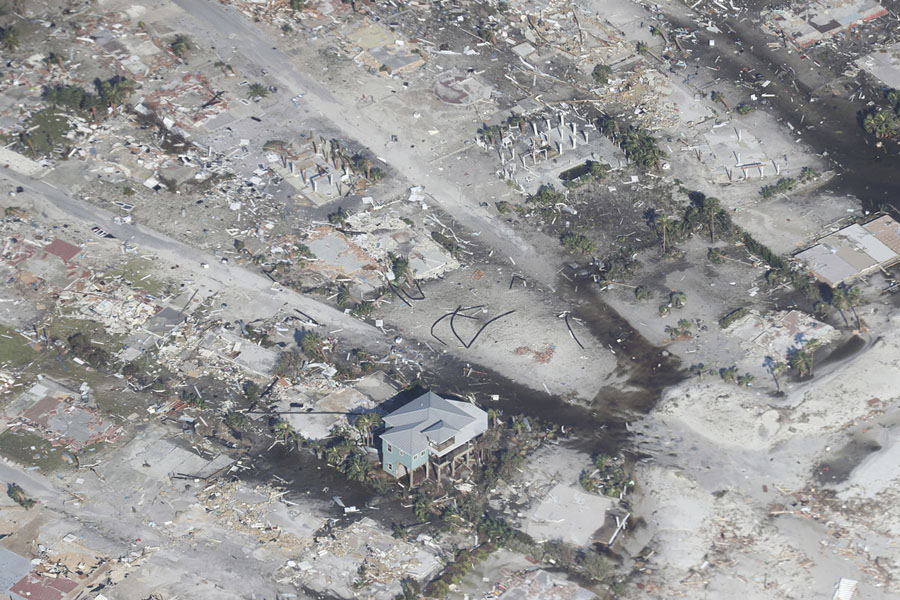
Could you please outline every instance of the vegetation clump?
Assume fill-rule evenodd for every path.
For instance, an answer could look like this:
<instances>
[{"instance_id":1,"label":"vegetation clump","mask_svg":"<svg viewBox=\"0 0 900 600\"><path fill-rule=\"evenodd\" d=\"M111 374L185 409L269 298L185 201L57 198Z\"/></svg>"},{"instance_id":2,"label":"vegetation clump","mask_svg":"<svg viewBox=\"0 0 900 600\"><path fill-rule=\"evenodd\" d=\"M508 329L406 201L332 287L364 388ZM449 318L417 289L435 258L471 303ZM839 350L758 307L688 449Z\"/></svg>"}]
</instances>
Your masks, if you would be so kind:
<instances>
[{"instance_id":1,"label":"vegetation clump","mask_svg":"<svg viewBox=\"0 0 900 600\"><path fill-rule=\"evenodd\" d=\"M0 47L8 51L13 51L19 47L21 43L17 30L11 26L9 27L0 27Z\"/></svg>"},{"instance_id":2,"label":"vegetation clump","mask_svg":"<svg viewBox=\"0 0 900 600\"><path fill-rule=\"evenodd\" d=\"M75 356L84 361L92 367L98 369L107 365L109 358L109 353L101 347L91 343L87 336L80 332L70 335L67 341L69 351Z\"/></svg>"},{"instance_id":3,"label":"vegetation clump","mask_svg":"<svg viewBox=\"0 0 900 600\"><path fill-rule=\"evenodd\" d=\"M97 79L94 83L97 93L91 93L78 86L64 85L49 86L44 88L43 100L54 107L61 107L73 112L86 115L90 114L96 119L104 115L96 113L98 109L120 105L134 89L135 85L133 81L120 76L116 76L106 80Z\"/></svg>"},{"instance_id":4,"label":"vegetation clump","mask_svg":"<svg viewBox=\"0 0 900 600\"><path fill-rule=\"evenodd\" d=\"M789 265L783 258L773 252L771 249L757 241L751 234L745 232L741 238L748 252L760 258L764 262L772 268L782 273L789 273Z\"/></svg>"},{"instance_id":5,"label":"vegetation clump","mask_svg":"<svg viewBox=\"0 0 900 600\"><path fill-rule=\"evenodd\" d=\"M239 431L247 427L249 420L246 414L242 412L232 411L225 415L224 422L231 428L237 431Z\"/></svg>"},{"instance_id":6,"label":"vegetation clump","mask_svg":"<svg viewBox=\"0 0 900 600\"><path fill-rule=\"evenodd\" d=\"M611 169L610 165L596 161L590 160L585 162L586 172L582 175L576 178L565 181L563 186L569 189L576 189L590 182L599 182L604 180Z\"/></svg>"},{"instance_id":7,"label":"vegetation clump","mask_svg":"<svg viewBox=\"0 0 900 600\"><path fill-rule=\"evenodd\" d=\"M691 330L692 326L692 322L688 319L683 318L678 321L676 326L666 326L665 330L673 341L686 338L690 338L693 334Z\"/></svg>"},{"instance_id":8,"label":"vegetation clump","mask_svg":"<svg viewBox=\"0 0 900 600\"><path fill-rule=\"evenodd\" d=\"M183 60L185 60L192 49L192 43L189 37L183 34L177 34L170 42L170 49L174 55Z\"/></svg>"},{"instance_id":9,"label":"vegetation clump","mask_svg":"<svg viewBox=\"0 0 900 600\"><path fill-rule=\"evenodd\" d=\"M726 315L719 319L719 325L721 329L726 329L738 320L750 313L747 307L741 307L726 314Z\"/></svg>"},{"instance_id":10,"label":"vegetation clump","mask_svg":"<svg viewBox=\"0 0 900 600\"><path fill-rule=\"evenodd\" d=\"M606 271L604 275L607 280L612 281L619 281L635 275L641 269L643 265L638 261L636 253L630 248L621 248L618 252L608 257L606 261Z\"/></svg>"},{"instance_id":11,"label":"vegetation clump","mask_svg":"<svg viewBox=\"0 0 900 600\"><path fill-rule=\"evenodd\" d=\"M618 498L629 488L635 485L624 469L624 460L620 457L613 457L599 452L593 459L593 468L583 470L578 481L586 491L602 494L611 497Z\"/></svg>"},{"instance_id":12,"label":"vegetation clump","mask_svg":"<svg viewBox=\"0 0 900 600\"><path fill-rule=\"evenodd\" d=\"M273 369L273 373L278 376L290 379L297 376L303 368L306 359L304 355L301 351L295 349L286 351L280 354L277 359Z\"/></svg>"},{"instance_id":13,"label":"vegetation clump","mask_svg":"<svg viewBox=\"0 0 900 600\"><path fill-rule=\"evenodd\" d=\"M609 78L612 73L612 70L610 66L602 64L597 64L593 69L591 75L595 83L600 84L606 84L609 82Z\"/></svg>"},{"instance_id":14,"label":"vegetation clump","mask_svg":"<svg viewBox=\"0 0 900 600\"><path fill-rule=\"evenodd\" d=\"M653 298L654 294L653 290L646 286L641 285L636 287L634 291L635 298L639 301L645 301L649 300Z\"/></svg>"},{"instance_id":15,"label":"vegetation clump","mask_svg":"<svg viewBox=\"0 0 900 600\"><path fill-rule=\"evenodd\" d=\"M557 191L552 185L541 185L537 191L527 197L526 202L543 207L552 207L559 203L563 203L565 200L565 195L561 192Z\"/></svg>"},{"instance_id":16,"label":"vegetation clump","mask_svg":"<svg viewBox=\"0 0 900 600\"><path fill-rule=\"evenodd\" d=\"M879 139L894 138L900 135L900 90L890 89L885 92L883 100L887 102L887 106L874 106L862 118L860 124L867 133Z\"/></svg>"},{"instance_id":17,"label":"vegetation clump","mask_svg":"<svg viewBox=\"0 0 900 600\"><path fill-rule=\"evenodd\" d=\"M776 184L764 186L760 190L760 195L764 198L768 199L782 193L792 190L795 186L797 182L794 178L781 178Z\"/></svg>"},{"instance_id":18,"label":"vegetation clump","mask_svg":"<svg viewBox=\"0 0 900 600\"><path fill-rule=\"evenodd\" d=\"M328 214L328 220L330 224L338 228L343 227L346 223L349 215L343 207L339 207L335 212Z\"/></svg>"},{"instance_id":19,"label":"vegetation clump","mask_svg":"<svg viewBox=\"0 0 900 600\"><path fill-rule=\"evenodd\" d=\"M452 256L456 257L460 249L458 244L452 239L438 231L433 231L431 235L432 239L446 249Z\"/></svg>"},{"instance_id":20,"label":"vegetation clump","mask_svg":"<svg viewBox=\"0 0 900 600\"><path fill-rule=\"evenodd\" d=\"M645 130L630 124L624 123L612 117L602 117L598 123L598 129L625 152L627 158L640 167L645 168L657 166L660 160L665 157L665 153L659 147L655 139Z\"/></svg>"},{"instance_id":21,"label":"vegetation clump","mask_svg":"<svg viewBox=\"0 0 900 600\"><path fill-rule=\"evenodd\" d=\"M26 495L22 487L15 483L9 483L7 487L7 494L9 498L27 510L33 507L35 503L35 501Z\"/></svg>"},{"instance_id":22,"label":"vegetation clump","mask_svg":"<svg viewBox=\"0 0 900 600\"><path fill-rule=\"evenodd\" d=\"M722 264L725 260L725 256L723 252L719 248L710 247L707 252L707 259L710 263L715 264Z\"/></svg>"},{"instance_id":23,"label":"vegetation clump","mask_svg":"<svg viewBox=\"0 0 900 600\"><path fill-rule=\"evenodd\" d=\"M596 246L592 240L585 235L567 231L561 235L560 240L561 244L570 251L576 252L580 252L583 254L591 254L596 250Z\"/></svg>"},{"instance_id":24,"label":"vegetation clump","mask_svg":"<svg viewBox=\"0 0 900 600\"><path fill-rule=\"evenodd\" d=\"M269 91L267 87L260 83L252 83L248 88L248 97L251 99L261 99L266 97L269 95Z\"/></svg>"}]
</instances>

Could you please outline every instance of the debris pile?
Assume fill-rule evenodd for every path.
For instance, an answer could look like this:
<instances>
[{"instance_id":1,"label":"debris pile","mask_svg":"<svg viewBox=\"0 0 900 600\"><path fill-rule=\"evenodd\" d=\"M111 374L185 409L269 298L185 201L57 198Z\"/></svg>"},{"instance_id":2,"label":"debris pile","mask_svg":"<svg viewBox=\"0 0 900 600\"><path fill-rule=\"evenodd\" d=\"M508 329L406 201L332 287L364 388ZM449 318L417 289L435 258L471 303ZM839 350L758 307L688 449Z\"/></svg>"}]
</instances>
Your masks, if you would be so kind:
<instances>
[{"instance_id":1,"label":"debris pile","mask_svg":"<svg viewBox=\"0 0 900 600\"><path fill-rule=\"evenodd\" d=\"M302 583L316 591L327 591L345 598L357 597L360 590L374 598L391 598L400 591L400 581L408 577L421 581L436 573L440 566L435 551L426 545L414 544L393 538L374 521L367 517L342 528L328 527L316 539L316 544L312 546L291 565L283 568L280 572L289 580L296 583Z\"/></svg>"}]
</instances>

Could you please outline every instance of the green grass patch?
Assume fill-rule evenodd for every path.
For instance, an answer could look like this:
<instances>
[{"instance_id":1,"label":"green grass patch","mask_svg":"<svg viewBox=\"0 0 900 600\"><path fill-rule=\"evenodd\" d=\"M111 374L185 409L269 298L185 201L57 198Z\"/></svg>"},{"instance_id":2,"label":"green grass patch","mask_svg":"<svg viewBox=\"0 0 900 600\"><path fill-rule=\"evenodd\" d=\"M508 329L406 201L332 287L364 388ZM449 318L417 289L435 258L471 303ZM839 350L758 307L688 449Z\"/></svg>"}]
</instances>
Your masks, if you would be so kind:
<instances>
[{"instance_id":1,"label":"green grass patch","mask_svg":"<svg viewBox=\"0 0 900 600\"><path fill-rule=\"evenodd\" d=\"M102 323L88 319L82 319L66 316L57 316L43 326L50 338L57 338L65 342L71 336L76 333L82 333L89 338L91 342L98 343L111 354L118 350L124 336L108 334Z\"/></svg>"},{"instance_id":2,"label":"green grass patch","mask_svg":"<svg viewBox=\"0 0 900 600\"><path fill-rule=\"evenodd\" d=\"M127 262L119 268L111 271L108 274L112 277L120 277L127 283L133 287L143 289L149 294L156 297L161 297L167 294L169 290L168 284L162 282L152 277L155 265L152 261L142 258L135 258Z\"/></svg>"},{"instance_id":3,"label":"green grass patch","mask_svg":"<svg viewBox=\"0 0 900 600\"><path fill-rule=\"evenodd\" d=\"M12 328L0 325L0 365L6 365L16 368L25 366L33 360L38 354L32 347L29 342Z\"/></svg>"},{"instance_id":4,"label":"green grass patch","mask_svg":"<svg viewBox=\"0 0 900 600\"><path fill-rule=\"evenodd\" d=\"M18 141L23 150L33 151L40 156L46 156L51 154L59 147L65 147L70 141L65 137L70 129L69 120L64 116L60 116L58 110L49 108L33 114L25 124L26 133L20 134Z\"/></svg>"},{"instance_id":5,"label":"green grass patch","mask_svg":"<svg viewBox=\"0 0 900 600\"><path fill-rule=\"evenodd\" d=\"M0 454L26 467L38 466L43 472L53 472L74 467L74 456L63 447L53 447L51 443L34 433L21 430L17 431L8 430L0 433ZM64 459L64 454L70 457L71 461Z\"/></svg>"}]
</instances>

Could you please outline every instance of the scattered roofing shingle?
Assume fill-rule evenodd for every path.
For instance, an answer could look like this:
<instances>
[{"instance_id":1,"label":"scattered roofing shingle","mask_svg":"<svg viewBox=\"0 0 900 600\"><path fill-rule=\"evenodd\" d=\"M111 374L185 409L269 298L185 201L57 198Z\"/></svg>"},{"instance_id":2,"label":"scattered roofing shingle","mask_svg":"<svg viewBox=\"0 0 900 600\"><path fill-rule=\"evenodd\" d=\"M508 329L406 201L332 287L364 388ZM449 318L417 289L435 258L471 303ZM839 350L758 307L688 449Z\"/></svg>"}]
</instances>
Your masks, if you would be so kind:
<instances>
[{"instance_id":1,"label":"scattered roofing shingle","mask_svg":"<svg viewBox=\"0 0 900 600\"><path fill-rule=\"evenodd\" d=\"M49 253L57 256L65 262L68 262L81 251L81 248L67 242L55 238L54 241L43 249Z\"/></svg>"}]
</instances>

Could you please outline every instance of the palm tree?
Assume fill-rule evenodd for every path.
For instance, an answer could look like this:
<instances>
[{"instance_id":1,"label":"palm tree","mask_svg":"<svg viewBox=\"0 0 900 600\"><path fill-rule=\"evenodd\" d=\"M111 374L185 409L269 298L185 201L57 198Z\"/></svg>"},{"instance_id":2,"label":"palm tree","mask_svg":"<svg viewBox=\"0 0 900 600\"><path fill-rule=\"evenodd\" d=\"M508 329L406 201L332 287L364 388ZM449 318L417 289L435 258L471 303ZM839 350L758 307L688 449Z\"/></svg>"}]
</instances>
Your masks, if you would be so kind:
<instances>
[{"instance_id":1,"label":"palm tree","mask_svg":"<svg viewBox=\"0 0 900 600\"><path fill-rule=\"evenodd\" d=\"M346 454L346 448L340 445L334 445L326 448L324 455L325 460L332 465L339 465L343 460Z\"/></svg>"},{"instance_id":2,"label":"palm tree","mask_svg":"<svg viewBox=\"0 0 900 600\"><path fill-rule=\"evenodd\" d=\"M224 421L229 427L235 430L240 430L246 427L248 423L248 419L247 415L241 412L231 411L225 417Z\"/></svg>"},{"instance_id":3,"label":"palm tree","mask_svg":"<svg viewBox=\"0 0 900 600\"><path fill-rule=\"evenodd\" d=\"M685 306L686 300L686 293L678 291L673 291L670 295L670 304L675 308L681 308Z\"/></svg>"},{"instance_id":4,"label":"palm tree","mask_svg":"<svg viewBox=\"0 0 900 600\"><path fill-rule=\"evenodd\" d=\"M788 366L787 364L781 361L777 361L771 360L768 364L771 373L773 377L774 381L776 385L776 390L780 392L780 377L787 370Z\"/></svg>"},{"instance_id":5,"label":"palm tree","mask_svg":"<svg viewBox=\"0 0 900 600\"><path fill-rule=\"evenodd\" d=\"M726 109L730 111L730 108L726 102L723 95L717 91L712 91L711 96L712 101L715 102L721 103Z\"/></svg>"},{"instance_id":6,"label":"palm tree","mask_svg":"<svg viewBox=\"0 0 900 600\"><path fill-rule=\"evenodd\" d=\"M879 111L877 112L871 112L863 119L863 127L866 132L873 135L877 138L886 138L896 135L900 126L900 121L892 112L886 111Z\"/></svg>"},{"instance_id":7,"label":"palm tree","mask_svg":"<svg viewBox=\"0 0 900 600\"><path fill-rule=\"evenodd\" d=\"M343 207L339 207L336 212L328 214L328 219L329 223L338 228L343 227L346 223L348 216L348 214Z\"/></svg>"},{"instance_id":8,"label":"palm tree","mask_svg":"<svg viewBox=\"0 0 900 600\"><path fill-rule=\"evenodd\" d=\"M811 338L806 344L804 348L798 349L793 352L790 358L790 366L797 371L800 377L807 375L811 377L813 375L814 359L815 350L822 344L815 338Z\"/></svg>"},{"instance_id":9,"label":"palm tree","mask_svg":"<svg viewBox=\"0 0 900 600\"><path fill-rule=\"evenodd\" d=\"M18 37L17 30L13 27L9 27L5 28L0 28L0 46L9 51L13 51L20 46L20 41Z\"/></svg>"},{"instance_id":10,"label":"palm tree","mask_svg":"<svg viewBox=\"0 0 900 600\"><path fill-rule=\"evenodd\" d=\"M248 91L248 95L250 99L262 98L266 97L269 93L269 91L263 84L259 83L254 83L249 86Z\"/></svg>"},{"instance_id":11,"label":"palm tree","mask_svg":"<svg viewBox=\"0 0 900 600\"><path fill-rule=\"evenodd\" d=\"M319 355L324 361L325 357L323 347L323 341L320 335L312 331L308 331L303 336L301 340L301 348L306 355L312 357L315 355Z\"/></svg>"},{"instance_id":12,"label":"palm tree","mask_svg":"<svg viewBox=\"0 0 900 600\"><path fill-rule=\"evenodd\" d=\"M377 413L371 412L369 413L363 413L357 416L354 422L354 426L362 433L365 445L369 447L373 446L374 442L373 430L379 426L381 422L380 416Z\"/></svg>"},{"instance_id":13,"label":"palm tree","mask_svg":"<svg viewBox=\"0 0 900 600\"><path fill-rule=\"evenodd\" d=\"M736 381L738 368L735 365L730 367L720 369L720 375L723 380L728 383L732 383Z\"/></svg>"},{"instance_id":14,"label":"palm tree","mask_svg":"<svg viewBox=\"0 0 900 600\"><path fill-rule=\"evenodd\" d=\"M702 375L705 369L704 363L698 363L690 365L690 370L691 374L696 376L702 380Z\"/></svg>"},{"instance_id":15,"label":"palm tree","mask_svg":"<svg viewBox=\"0 0 900 600\"><path fill-rule=\"evenodd\" d=\"M861 329L861 324L859 316L856 310L856 306L862 305L865 301L859 288L854 286L847 289L845 294L848 306L850 307L856 320L857 330Z\"/></svg>"},{"instance_id":16,"label":"palm tree","mask_svg":"<svg viewBox=\"0 0 900 600\"><path fill-rule=\"evenodd\" d=\"M797 372L798 376L801 378L812 374L813 360L810 353L801 349L797 349L791 353L789 360L790 368Z\"/></svg>"},{"instance_id":17,"label":"palm tree","mask_svg":"<svg viewBox=\"0 0 900 600\"><path fill-rule=\"evenodd\" d=\"M346 304L352 300L352 296L346 286L341 286L338 291L337 298L337 304L343 308Z\"/></svg>"},{"instance_id":18,"label":"palm tree","mask_svg":"<svg viewBox=\"0 0 900 600\"><path fill-rule=\"evenodd\" d=\"M358 171L364 171L367 179L369 179L372 166L371 160L363 154L357 154L352 157L351 161L352 163Z\"/></svg>"},{"instance_id":19,"label":"palm tree","mask_svg":"<svg viewBox=\"0 0 900 600\"><path fill-rule=\"evenodd\" d=\"M721 264L725 261L725 256L723 252L719 249L714 247L709 247L707 253L707 259L710 263L715 264Z\"/></svg>"},{"instance_id":20,"label":"palm tree","mask_svg":"<svg viewBox=\"0 0 900 600\"><path fill-rule=\"evenodd\" d=\"M313 452L316 458L319 459L321 458L321 454L324 446L322 440L313 440L311 439L306 441L306 447Z\"/></svg>"},{"instance_id":21,"label":"palm tree","mask_svg":"<svg viewBox=\"0 0 900 600\"><path fill-rule=\"evenodd\" d=\"M667 239L668 227L670 223L670 218L666 215L661 215L657 214L654 218L654 223L661 238L663 254L667 253Z\"/></svg>"},{"instance_id":22,"label":"palm tree","mask_svg":"<svg viewBox=\"0 0 900 600\"><path fill-rule=\"evenodd\" d=\"M171 51L180 59L184 60L191 48L190 38L187 35L179 34L175 36L170 44Z\"/></svg>"},{"instance_id":23,"label":"palm tree","mask_svg":"<svg viewBox=\"0 0 900 600\"><path fill-rule=\"evenodd\" d=\"M345 466L344 471L345 475L352 481L363 481L368 477L371 466L367 458L359 453L353 453L350 457Z\"/></svg>"},{"instance_id":24,"label":"palm tree","mask_svg":"<svg viewBox=\"0 0 900 600\"><path fill-rule=\"evenodd\" d=\"M392 271L396 282L400 283L411 279L411 272L409 264L409 260L405 257L391 253L390 252L389 257L391 263Z\"/></svg>"},{"instance_id":25,"label":"palm tree","mask_svg":"<svg viewBox=\"0 0 900 600\"><path fill-rule=\"evenodd\" d=\"M283 420L279 420L274 424L273 429L274 433L284 442L295 441L297 440L297 434L290 423Z\"/></svg>"},{"instance_id":26,"label":"palm tree","mask_svg":"<svg viewBox=\"0 0 900 600\"><path fill-rule=\"evenodd\" d=\"M704 215L707 219L710 232L710 237L711 243L715 243L715 220L721 210L720 201L714 197L704 197L701 208Z\"/></svg>"},{"instance_id":27,"label":"palm tree","mask_svg":"<svg viewBox=\"0 0 900 600\"><path fill-rule=\"evenodd\" d=\"M116 76L106 81L99 82L97 86L100 98L108 106L115 107L121 104L134 89L135 85L134 82L123 77Z\"/></svg>"},{"instance_id":28,"label":"palm tree","mask_svg":"<svg viewBox=\"0 0 900 600\"><path fill-rule=\"evenodd\" d=\"M641 285L636 287L634 293L636 300L643 301L651 299L653 296L653 291L649 287Z\"/></svg>"},{"instance_id":29,"label":"palm tree","mask_svg":"<svg viewBox=\"0 0 900 600\"><path fill-rule=\"evenodd\" d=\"M839 287L832 290L831 305L838 310L847 327L849 324L844 311L848 306L848 298L845 288Z\"/></svg>"},{"instance_id":30,"label":"palm tree","mask_svg":"<svg viewBox=\"0 0 900 600\"><path fill-rule=\"evenodd\" d=\"M433 510L433 502L431 498L423 493L417 496L414 506L414 513L416 518L420 521L424 521L429 517Z\"/></svg>"},{"instance_id":31,"label":"palm tree","mask_svg":"<svg viewBox=\"0 0 900 600\"><path fill-rule=\"evenodd\" d=\"M755 378L752 374L746 372L746 374L737 378L737 382L739 386L746 387L751 387L752 383Z\"/></svg>"}]
</instances>

